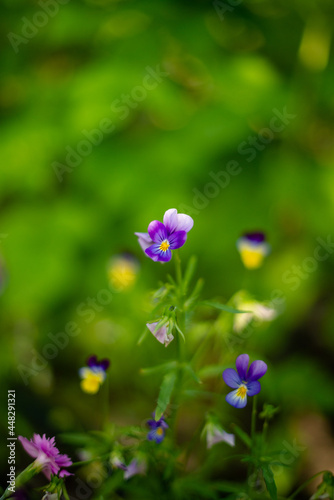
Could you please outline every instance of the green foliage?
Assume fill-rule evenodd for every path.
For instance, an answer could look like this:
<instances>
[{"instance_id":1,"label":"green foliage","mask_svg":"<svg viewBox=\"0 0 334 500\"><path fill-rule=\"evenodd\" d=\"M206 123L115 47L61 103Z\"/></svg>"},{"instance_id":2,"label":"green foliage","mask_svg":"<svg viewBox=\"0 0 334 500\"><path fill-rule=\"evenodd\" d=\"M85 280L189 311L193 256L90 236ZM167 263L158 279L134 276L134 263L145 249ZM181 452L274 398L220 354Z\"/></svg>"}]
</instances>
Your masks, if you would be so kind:
<instances>
[{"instance_id":1,"label":"green foliage","mask_svg":"<svg viewBox=\"0 0 334 500\"><path fill-rule=\"evenodd\" d=\"M164 377L160 389L157 405L155 412L155 420L159 420L165 411L170 401L172 393L174 389L175 383L177 379L177 371L169 371Z\"/></svg>"}]
</instances>

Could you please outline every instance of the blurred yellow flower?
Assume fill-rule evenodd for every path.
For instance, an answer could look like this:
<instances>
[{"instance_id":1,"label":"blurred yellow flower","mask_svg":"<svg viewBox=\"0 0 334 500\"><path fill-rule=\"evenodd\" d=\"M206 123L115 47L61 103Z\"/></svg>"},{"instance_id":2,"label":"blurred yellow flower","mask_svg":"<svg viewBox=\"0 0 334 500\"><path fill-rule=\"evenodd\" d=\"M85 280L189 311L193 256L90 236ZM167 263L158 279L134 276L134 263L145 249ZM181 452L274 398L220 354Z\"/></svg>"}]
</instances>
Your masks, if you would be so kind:
<instances>
[{"instance_id":1,"label":"blurred yellow flower","mask_svg":"<svg viewBox=\"0 0 334 500\"><path fill-rule=\"evenodd\" d=\"M123 254L119 255L116 255L111 258L108 264L108 277L111 287L119 291L131 288L134 284L136 280L139 266L137 261L132 255L128 254Z\"/></svg>"},{"instance_id":2,"label":"blurred yellow flower","mask_svg":"<svg viewBox=\"0 0 334 500\"><path fill-rule=\"evenodd\" d=\"M262 233L248 233L238 239L237 243L237 247L241 257L242 262L247 269L256 269L262 266L264 258L268 254L270 250L270 246L266 243L265 239L265 235Z\"/></svg>"}]
</instances>

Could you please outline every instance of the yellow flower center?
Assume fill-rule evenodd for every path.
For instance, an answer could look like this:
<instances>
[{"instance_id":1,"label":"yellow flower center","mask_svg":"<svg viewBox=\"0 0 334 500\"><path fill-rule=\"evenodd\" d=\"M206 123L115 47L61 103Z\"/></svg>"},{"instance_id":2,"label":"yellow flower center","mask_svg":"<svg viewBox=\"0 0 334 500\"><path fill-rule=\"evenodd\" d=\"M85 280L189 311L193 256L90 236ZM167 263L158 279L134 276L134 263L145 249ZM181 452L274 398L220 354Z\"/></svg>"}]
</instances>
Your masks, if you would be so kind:
<instances>
[{"instance_id":1,"label":"yellow flower center","mask_svg":"<svg viewBox=\"0 0 334 500\"><path fill-rule=\"evenodd\" d=\"M160 245L159 249L163 251L164 252L166 252L168 249L170 245L168 241L166 240L164 240Z\"/></svg>"},{"instance_id":2,"label":"yellow flower center","mask_svg":"<svg viewBox=\"0 0 334 500\"><path fill-rule=\"evenodd\" d=\"M236 395L239 397L244 398L245 398L246 394L247 394L247 390L246 386L242 385L243 386L240 386L238 390Z\"/></svg>"},{"instance_id":3,"label":"yellow flower center","mask_svg":"<svg viewBox=\"0 0 334 500\"><path fill-rule=\"evenodd\" d=\"M162 428L160 426L156 431L156 433L158 436L162 436L164 432Z\"/></svg>"}]
</instances>

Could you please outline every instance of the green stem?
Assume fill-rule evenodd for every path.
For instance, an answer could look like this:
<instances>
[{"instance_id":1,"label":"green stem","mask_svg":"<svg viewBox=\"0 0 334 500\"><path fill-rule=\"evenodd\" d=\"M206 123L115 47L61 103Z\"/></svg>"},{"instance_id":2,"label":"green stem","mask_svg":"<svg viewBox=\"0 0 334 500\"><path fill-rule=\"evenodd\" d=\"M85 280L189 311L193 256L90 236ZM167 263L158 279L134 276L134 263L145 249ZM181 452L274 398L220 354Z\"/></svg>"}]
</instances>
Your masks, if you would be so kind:
<instances>
[{"instance_id":1,"label":"green stem","mask_svg":"<svg viewBox=\"0 0 334 500\"><path fill-rule=\"evenodd\" d=\"M109 378L107 374L104 384L103 391L104 392L103 397L103 415L102 430L105 430L109 421Z\"/></svg>"},{"instance_id":2,"label":"green stem","mask_svg":"<svg viewBox=\"0 0 334 500\"><path fill-rule=\"evenodd\" d=\"M256 394L253 398L253 407L252 411L251 428L251 434L252 444L252 448L254 448L255 442L256 421L257 409L257 397Z\"/></svg>"},{"instance_id":3,"label":"green stem","mask_svg":"<svg viewBox=\"0 0 334 500\"><path fill-rule=\"evenodd\" d=\"M263 426L262 436L262 440L263 450L264 452L266 442L268 427L269 424L268 419L265 419Z\"/></svg>"},{"instance_id":4,"label":"green stem","mask_svg":"<svg viewBox=\"0 0 334 500\"><path fill-rule=\"evenodd\" d=\"M41 471L41 467L36 467L36 465L34 461L33 463L28 466L16 477L15 482L15 488L17 488L23 485L27 482L35 475ZM13 495L13 492L9 490L9 487L7 487L0 499L1 500L8 498Z\"/></svg>"},{"instance_id":5,"label":"green stem","mask_svg":"<svg viewBox=\"0 0 334 500\"><path fill-rule=\"evenodd\" d=\"M64 483L63 482L62 489L63 495L65 499L66 500L70 500L67 490Z\"/></svg>"},{"instance_id":6,"label":"green stem","mask_svg":"<svg viewBox=\"0 0 334 500\"><path fill-rule=\"evenodd\" d=\"M310 478L301 485L293 494L288 497L288 500L291 500L297 496L300 491L301 491L316 478L319 476L328 472L331 474L333 474L329 471L326 470L324 471L319 472Z\"/></svg>"},{"instance_id":7,"label":"green stem","mask_svg":"<svg viewBox=\"0 0 334 500\"><path fill-rule=\"evenodd\" d=\"M251 453L254 457L255 443L256 421L257 409L257 397L256 394L253 398L253 403L251 421ZM248 491L250 492L251 489L250 484L250 478L253 473L253 471L257 471L254 467L250 462L248 465Z\"/></svg>"},{"instance_id":8,"label":"green stem","mask_svg":"<svg viewBox=\"0 0 334 500\"><path fill-rule=\"evenodd\" d=\"M98 456L88 460L76 462L72 463L70 467L82 466L87 465L94 462L99 460L101 461L109 457L110 453L108 453L101 456Z\"/></svg>"},{"instance_id":9,"label":"green stem","mask_svg":"<svg viewBox=\"0 0 334 500\"><path fill-rule=\"evenodd\" d=\"M182 296L182 277L181 260L179 252L179 250L176 250L174 253L175 258L176 274L177 283L178 283L181 294Z\"/></svg>"}]
</instances>

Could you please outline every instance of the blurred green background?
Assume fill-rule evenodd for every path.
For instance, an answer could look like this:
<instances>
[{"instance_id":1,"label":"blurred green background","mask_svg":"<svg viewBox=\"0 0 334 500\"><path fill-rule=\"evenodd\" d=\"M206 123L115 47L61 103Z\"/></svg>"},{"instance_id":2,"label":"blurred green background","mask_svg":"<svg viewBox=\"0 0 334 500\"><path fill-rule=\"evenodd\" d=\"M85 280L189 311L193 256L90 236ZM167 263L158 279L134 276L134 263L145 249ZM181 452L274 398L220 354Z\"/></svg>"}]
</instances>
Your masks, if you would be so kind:
<instances>
[{"instance_id":1,"label":"blurred green background","mask_svg":"<svg viewBox=\"0 0 334 500\"><path fill-rule=\"evenodd\" d=\"M161 2L100 0L47 1L1 0L1 48L2 58L0 92L1 123L0 220L2 271L0 375L3 397L0 413L6 435L6 389L17 389L17 433L29 436L35 432L51 435L66 431L99 428L98 403L80 391L77 372L91 353L112 358L111 380L112 420L119 424L139 424L152 413L158 389L158 380L140 377L139 369L173 357L173 346L166 350L150 336L137 348L137 341L149 319L149 291L173 269L173 262L159 266L144 256L133 233L146 230L149 222L173 207L194 217L195 224L181 255L185 262L193 253L199 257L198 272L205 280L204 295L225 301L244 286L260 301L280 297L280 318L247 339L247 350L267 361L270 367L263 391L264 399L282 408L273 432L278 442L295 438L307 448L297 472L283 473L287 489L300 477L334 465L333 436L334 408L333 384L334 322L333 247L322 251L323 260L312 260L320 239L334 241L334 124L334 66L332 40L334 9L332 0L250 0L225 2L166 0ZM107 266L110 256L126 251L136 255L141 266L134 287L118 293L87 322L78 312L80 305L109 287ZM41 353L50 333L63 332L68 321L75 321L82 331L25 386L17 366L30 366L36 352ZM243 267L234 243L245 230L265 230L273 251L259 271L247 272ZM238 162L240 174L231 176L227 186L213 186L212 172L219 175L232 160ZM285 111L290 117L279 132L272 129L273 118ZM222 359L231 363L244 345L232 355L221 340ZM227 393L219 375L212 383L216 392ZM198 320L203 327L216 316L205 311ZM76 152L76 166L65 161L69 151ZM1 449L2 470L7 470L7 450ZM323 440L309 437L317 426ZM197 405L198 423L207 408ZM18 450L22 467L28 459ZM235 411L224 409L233 420ZM113 129L107 134L102 125Z\"/></svg>"}]
</instances>

